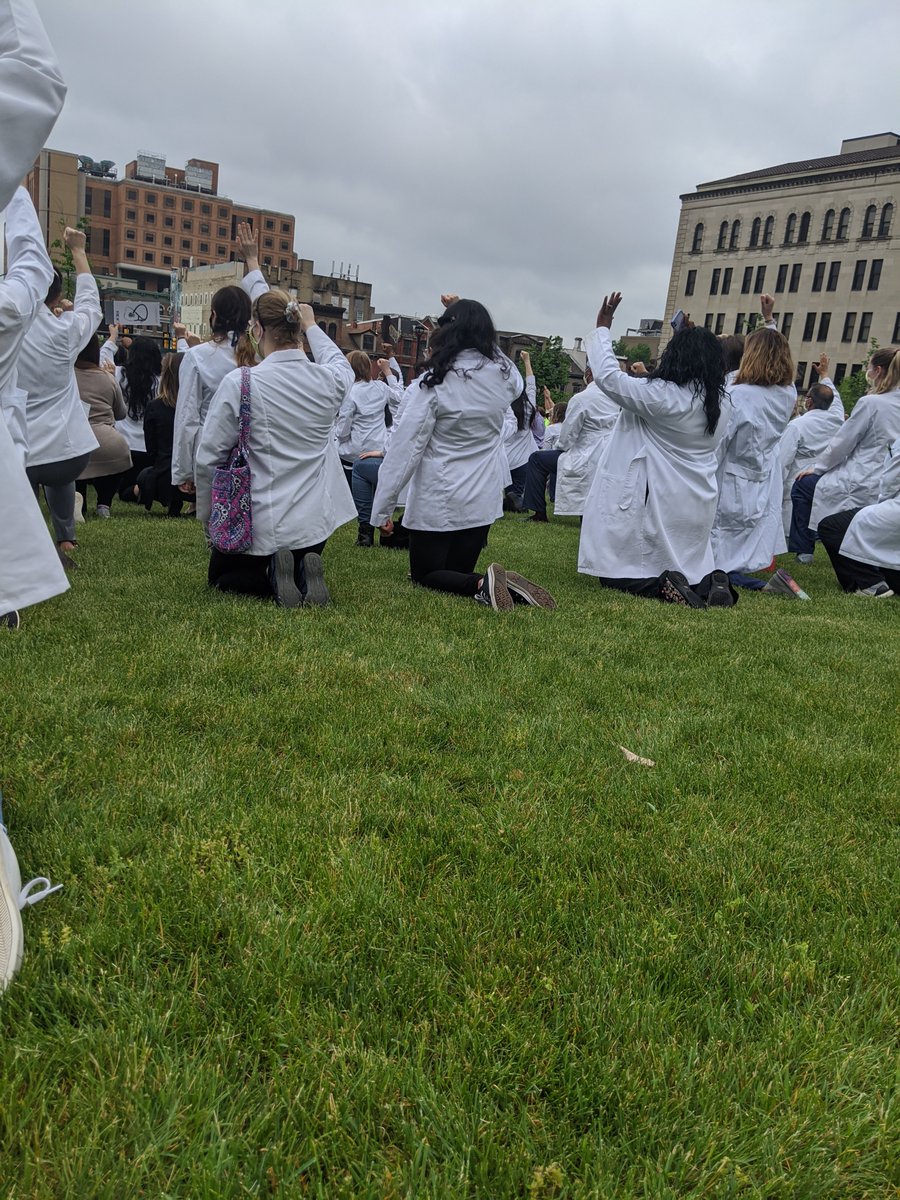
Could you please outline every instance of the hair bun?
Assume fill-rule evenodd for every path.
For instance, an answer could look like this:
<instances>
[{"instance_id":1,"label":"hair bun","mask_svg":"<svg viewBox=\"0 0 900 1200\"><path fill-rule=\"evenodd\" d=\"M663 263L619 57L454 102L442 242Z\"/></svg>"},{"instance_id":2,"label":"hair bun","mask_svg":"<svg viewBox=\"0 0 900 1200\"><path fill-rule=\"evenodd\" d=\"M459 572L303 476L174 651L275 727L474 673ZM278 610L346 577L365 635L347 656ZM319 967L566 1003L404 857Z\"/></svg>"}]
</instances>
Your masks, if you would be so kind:
<instances>
[{"instance_id":1,"label":"hair bun","mask_svg":"<svg viewBox=\"0 0 900 1200\"><path fill-rule=\"evenodd\" d=\"M284 316L288 324L299 324L300 320L300 307L298 303L295 299L291 299L285 307Z\"/></svg>"}]
</instances>

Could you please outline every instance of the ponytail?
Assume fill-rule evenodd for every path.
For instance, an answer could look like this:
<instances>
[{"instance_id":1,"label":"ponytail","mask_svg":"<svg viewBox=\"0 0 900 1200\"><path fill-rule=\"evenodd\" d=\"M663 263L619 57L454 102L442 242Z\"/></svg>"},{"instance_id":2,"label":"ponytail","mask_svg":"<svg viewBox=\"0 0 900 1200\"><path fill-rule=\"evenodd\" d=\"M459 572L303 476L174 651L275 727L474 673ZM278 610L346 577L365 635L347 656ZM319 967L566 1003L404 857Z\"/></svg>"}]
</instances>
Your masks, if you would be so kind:
<instances>
[{"instance_id":1,"label":"ponytail","mask_svg":"<svg viewBox=\"0 0 900 1200\"><path fill-rule=\"evenodd\" d=\"M900 389L900 350L888 348L874 351L870 359L868 366L878 368L882 371L881 379L872 388L870 394L882 394Z\"/></svg>"}]
</instances>

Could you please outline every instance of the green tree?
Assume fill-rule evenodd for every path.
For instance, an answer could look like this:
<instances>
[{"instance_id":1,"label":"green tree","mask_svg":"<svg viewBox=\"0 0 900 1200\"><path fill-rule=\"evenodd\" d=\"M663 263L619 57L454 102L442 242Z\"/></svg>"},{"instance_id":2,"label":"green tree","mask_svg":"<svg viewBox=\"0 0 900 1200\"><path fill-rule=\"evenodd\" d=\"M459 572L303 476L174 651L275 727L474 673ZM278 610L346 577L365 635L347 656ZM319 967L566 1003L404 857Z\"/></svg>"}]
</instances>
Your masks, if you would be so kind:
<instances>
[{"instance_id":1,"label":"green tree","mask_svg":"<svg viewBox=\"0 0 900 1200\"><path fill-rule=\"evenodd\" d=\"M548 387L555 403L566 399L566 389L570 372L570 359L563 349L562 337L552 336L547 339L542 349L536 346L528 347L536 382L538 403L542 403L542 388Z\"/></svg>"},{"instance_id":2,"label":"green tree","mask_svg":"<svg viewBox=\"0 0 900 1200\"><path fill-rule=\"evenodd\" d=\"M841 396L845 411L849 415L857 402L868 391L868 382L866 378L866 371L872 355L879 347L877 340L872 338L866 358L860 370L851 375L844 378L838 386L838 390Z\"/></svg>"},{"instance_id":3,"label":"green tree","mask_svg":"<svg viewBox=\"0 0 900 1200\"><path fill-rule=\"evenodd\" d=\"M617 357L625 357L630 363L639 362L649 364L652 358L652 352L650 346L645 343L627 346L623 345L623 339L619 338L612 341L613 351Z\"/></svg>"},{"instance_id":4,"label":"green tree","mask_svg":"<svg viewBox=\"0 0 900 1200\"><path fill-rule=\"evenodd\" d=\"M75 269L71 251L61 235L50 244L50 257L53 264L59 271L63 281L63 297L70 300L74 299L75 287ZM77 219L75 227L84 233L89 233L89 221L83 216ZM62 235L66 226L64 221L60 220L59 224Z\"/></svg>"}]
</instances>

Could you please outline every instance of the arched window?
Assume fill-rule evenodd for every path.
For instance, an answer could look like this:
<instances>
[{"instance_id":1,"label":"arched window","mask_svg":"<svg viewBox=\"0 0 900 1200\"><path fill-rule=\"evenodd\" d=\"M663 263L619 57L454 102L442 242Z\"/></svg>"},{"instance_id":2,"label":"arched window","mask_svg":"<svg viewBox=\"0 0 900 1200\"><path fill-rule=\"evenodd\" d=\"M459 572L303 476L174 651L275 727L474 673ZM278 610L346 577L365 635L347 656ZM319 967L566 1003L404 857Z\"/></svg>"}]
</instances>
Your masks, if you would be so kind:
<instances>
[{"instance_id":1,"label":"arched window","mask_svg":"<svg viewBox=\"0 0 900 1200\"><path fill-rule=\"evenodd\" d=\"M765 222L763 238L763 248L771 248L773 241L775 220L773 216L768 216Z\"/></svg>"},{"instance_id":2,"label":"arched window","mask_svg":"<svg viewBox=\"0 0 900 1200\"><path fill-rule=\"evenodd\" d=\"M809 239L809 232L811 221L811 213L808 211L802 214L800 221L798 239L798 244L806 244Z\"/></svg>"},{"instance_id":3,"label":"arched window","mask_svg":"<svg viewBox=\"0 0 900 1200\"><path fill-rule=\"evenodd\" d=\"M793 244L796 229L797 219L796 213L791 213L787 219L784 240L784 244Z\"/></svg>"},{"instance_id":4,"label":"arched window","mask_svg":"<svg viewBox=\"0 0 900 1200\"><path fill-rule=\"evenodd\" d=\"M732 224L729 245L729 249L734 250L739 248L741 225L741 221L736 219Z\"/></svg>"},{"instance_id":5,"label":"arched window","mask_svg":"<svg viewBox=\"0 0 900 1200\"><path fill-rule=\"evenodd\" d=\"M889 237L892 223L893 207L893 203L886 203L883 207L877 235L881 238Z\"/></svg>"},{"instance_id":6,"label":"arched window","mask_svg":"<svg viewBox=\"0 0 900 1200\"><path fill-rule=\"evenodd\" d=\"M823 223L821 237L821 241L831 241L835 219L835 210L831 209L826 212Z\"/></svg>"},{"instance_id":7,"label":"arched window","mask_svg":"<svg viewBox=\"0 0 900 1200\"><path fill-rule=\"evenodd\" d=\"M322 331L327 333L326 325L325 322L321 321L317 323Z\"/></svg>"},{"instance_id":8,"label":"arched window","mask_svg":"<svg viewBox=\"0 0 900 1200\"><path fill-rule=\"evenodd\" d=\"M336 341L337 335L337 327L336 323L332 322L328 324L327 332L329 337Z\"/></svg>"},{"instance_id":9,"label":"arched window","mask_svg":"<svg viewBox=\"0 0 900 1200\"><path fill-rule=\"evenodd\" d=\"M755 248L758 246L761 232L761 219L757 217L752 222L749 244L749 248Z\"/></svg>"},{"instance_id":10,"label":"arched window","mask_svg":"<svg viewBox=\"0 0 900 1200\"><path fill-rule=\"evenodd\" d=\"M849 235L849 231L851 216L851 212L850 208L845 208L841 210L838 226L837 235L837 240L847 240Z\"/></svg>"},{"instance_id":11,"label":"arched window","mask_svg":"<svg viewBox=\"0 0 900 1200\"><path fill-rule=\"evenodd\" d=\"M867 207L865 214L863 227L861 236L864 238L870 238L874 235L874 230L877 207L873 204Z\"/></svg>"},{"instance_id":12,"label":"arched window","mask_svg":"<svg viewBox=\"0 0 900 1200\"><path fill-rule=\"evenodd\" d=\"M717 245L717 250L722 250L726 249L729 230L729 224L727 220L721 223L719 233Z\"/></svg>"},{"instance_id":13,"label":"arched window","mask_svg":"<svg viewBox=\"0 0 900 1200\"><path fill-rule=\"evenodd\" d=\"M692 252L701 252L702 248L704 229L703 223L699 223L695 226L692 245Z\"/></svg>"}]
</instances>

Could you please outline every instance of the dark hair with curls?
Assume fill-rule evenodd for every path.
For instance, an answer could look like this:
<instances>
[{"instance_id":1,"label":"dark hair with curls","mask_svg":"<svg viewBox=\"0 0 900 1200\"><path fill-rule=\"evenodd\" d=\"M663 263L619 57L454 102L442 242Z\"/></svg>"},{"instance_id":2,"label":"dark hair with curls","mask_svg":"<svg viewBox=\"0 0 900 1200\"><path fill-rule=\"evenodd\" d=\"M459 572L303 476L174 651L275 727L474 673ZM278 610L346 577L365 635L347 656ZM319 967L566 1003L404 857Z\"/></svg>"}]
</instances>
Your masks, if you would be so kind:
<instances>
[{"instance_id":1,"label":"dark hair with curls","mask_svg":"<svg viewBox=\"0 0 900 1200\"><path fill-rule=\"evenodd\" d=\"M420 383L421 387L434 388L443 382L458 355L465 350L477 350L485 359L493 360L497 352L496 341L496 331L487 309L476 300L460 299L449 306L438 320L437 326L430 338L428 363Z\"/></svg>"},{"instance_id":2,"label":"dark hair with curls","mask_svg":"<svg viewBox=\"0 0 900 1200\"><path fill-rule=\"evenodd\" d=\"M706 433L712 435L715 431L720 417L725 375L725 357L720 340L706 328L692 327L676 333L665 348L656 367L649 375L649 379L659 379L691 388L695 397L700 398L706 415Z\"/></svg>"},{"instance_id":3,"label":"dark hair with curls","mask_svg":"<svg viewBox=\"0 0 900 1200\"><path fill-rule=\"evenodd\" d=\"M156 393L162 365L162 356L158 344L149 337L139 336L133 339L123 371L122 391L127 405L128 416L133 420L141 420L148 404Z\"/></svg>"},{"instance_id":4,"label":"dark hair with curls","mask_svg":"<svg viewBox=\"0 0 900 1200\"><path fill-rule=\"evenodd\" d=\"M98 335L94 332L80 351L75 360L75 367L99 366L100 360L100 343Z\"/></svg>"},{"instance_id":5,"label":"dark hair with curls","mask_svg":"<svg viewBox=\"0 0 900 1200\"><path fill-rule=\"evenodd\" d=\"M240 337L248 327L251 313L251 303L249 297L242 287L230 285L216 291L212 297L210 323L213 341L222 342L230 332L232 348L236 346Z\"/></svg>"}]
</instances>

